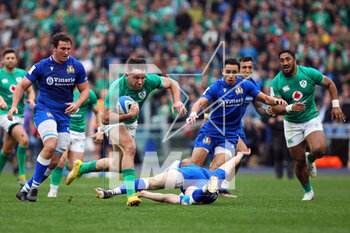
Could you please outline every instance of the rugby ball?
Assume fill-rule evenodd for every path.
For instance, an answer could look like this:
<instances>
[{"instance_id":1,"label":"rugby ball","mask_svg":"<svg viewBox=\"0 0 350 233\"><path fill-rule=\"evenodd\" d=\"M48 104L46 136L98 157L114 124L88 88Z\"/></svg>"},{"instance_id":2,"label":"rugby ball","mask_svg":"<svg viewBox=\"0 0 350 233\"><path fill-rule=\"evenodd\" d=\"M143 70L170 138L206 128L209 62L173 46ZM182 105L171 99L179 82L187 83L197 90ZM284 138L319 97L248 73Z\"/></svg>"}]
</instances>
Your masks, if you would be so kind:
<instances>
[{"instance_id":1,"label":"rugby ball","mask_svg":"<svg viewBox=\"0 0 350 233\"><path fill-rule=\"evenodd\" d=\"M134 101L131 97L125 96L120 96L118 100L116 105L116 109L117 113L122 114L126 114L130 111L131 105L132 105Z\"/></svg>"}]
</instances>

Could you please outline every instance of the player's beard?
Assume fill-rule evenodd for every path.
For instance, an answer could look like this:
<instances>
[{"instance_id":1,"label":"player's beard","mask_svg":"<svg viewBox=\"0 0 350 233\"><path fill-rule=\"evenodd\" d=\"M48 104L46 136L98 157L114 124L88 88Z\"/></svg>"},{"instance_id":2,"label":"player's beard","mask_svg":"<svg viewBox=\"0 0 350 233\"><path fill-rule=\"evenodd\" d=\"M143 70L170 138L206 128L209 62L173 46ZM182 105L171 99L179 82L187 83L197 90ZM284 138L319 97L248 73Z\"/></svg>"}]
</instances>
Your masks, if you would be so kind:
<instances>
[{"instance_id":1,"label":"player's beard","mask_svg":"<svg viewBox=\"0 0 350 233\"><path fill-rule=\"evenodd\" d=\"M297 65L293 64L289 72L284 72L282 69L284 76L289 77L293 74L296 68L296 66Z\"/></svg>"}]
</instances>

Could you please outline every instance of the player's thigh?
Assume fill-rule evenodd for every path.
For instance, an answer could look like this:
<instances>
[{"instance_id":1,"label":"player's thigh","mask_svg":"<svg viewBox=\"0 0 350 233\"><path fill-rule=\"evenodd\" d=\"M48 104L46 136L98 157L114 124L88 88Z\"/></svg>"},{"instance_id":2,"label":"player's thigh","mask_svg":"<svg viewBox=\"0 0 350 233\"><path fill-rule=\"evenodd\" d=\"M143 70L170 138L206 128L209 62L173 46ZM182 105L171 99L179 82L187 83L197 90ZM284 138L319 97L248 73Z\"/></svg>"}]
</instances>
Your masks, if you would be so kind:
<instances>
[{"instance_id":1,"label":"player's thigh","mask_svg":"<svg viewBox=\"0 0 350 233\"><path fill-rule=\"evenodd\" d=\"M292 147L289 147L288 149L291 156L294 160L304 160L305 158L306 146L306 142L304 141L300 143L299 144Z\"/></svg>"},{"instance_id":2,"label":"player's thigh","mask_svg":"<svg viewBox=\"0 0 350 233\"><path fill-rule=\"evenodd\" d=\"M179 187L183 184L183 175L177 170L173 169L168 171L154 176L149 178L149 189L155 190L156 189L170 188L171 189Z\"/></svg>"},{"instance_id":3,"label":"player's thigh","mask_svg":"<svg viewBox=\"0 0 350 233\"><path fill-rule=\"evenodd\" d=\"M225 163L226 162L230 160L232 158L231 155L230 155L226 153L218 153L214 155L214 158L210 166L210 171L214 171L215 170Z\"/></svg>"},{"instance_id":4,"label":"player's thigh","mask_svg":"<svg viewBox=\"0 0 350 233\"><path fill-rule=\"evenodd\" d=\"M326 137L323 131L319 130L311 132L309 135L306 136L306 140L309 146L311 153L315 155L324 155L326 152Z\"/></svg>"},{"instance_id":5,"label":"player's thigh","mask_svg":"<svg viewBox=\"0 0 350 233\"><path fill-rule=\"evenodd\" d=\"M203 166L204 163L206 159L208 152L208 150L202 147L195 147L193 150L191 158L191 164L193 164L199 166Z\"/></svg>"},{"instance_id":6,"label":"player's thigh","mask_svg":"<svg viewBox=\"0 0 350 233\"><path fill-rule=\"evenodd\" d=\"M4 131L5 135L2 149L3 150L3 154L4 153L7 155L11 154L15 147L17 142L16 139L9 134L5 132Z\"/></svg>"},{"instance_id":7,"label":"player's thigh","mask_svg":"<svg viewBox=\"0 0 350 233\"><path fill-rule=\"evenodd\" d=\"M67 158L67 157L69 150L69 146L68 148L61 156L57 166L63 168L65 165ZM71 168L68 163L68 166L71 170Z\"/></svg>"},{"instance_id":8,"label":"player's thigh","mask_svg":"<svg viewBox=\"0 0 350 233\"><path fill-rule=\"evenodd\" d=\"M24 146L28 146L29 139L27 134L26 132L21 124L18 124L14 126L11 131L11 136L16 139L16 140L20 145Z\"/></svg>"},{"instance_id":9,"label":"player's thigh","mask_svg":"<svg viewBox=\"0 0 350 233\"><path fill-rule=\"evenodd\" d=\"M128 148L135 145L135 141L134 140L128 131L125 125L123 124L118 124L120 125L116 125L110 132L109 135L110 141L111 139L112 144L118 146L123 152Z\"/></svg>"},{"instance_id":10,"label":"player's thigh","mask_svg":"<svg viewBox=\"0 0 350 233\"><path fill-rule=\"evenodd\" d=\"M84 154L83 152L79 152L69 151L68 154L68 165L70 169L72 169L74 161L79 159L79 160L83 161L84 159Z\"/></svg>"},{"instance_id":11,"label":"player's thigh","mask_svg":"<svg viewBox=\"0 0 350 233\"><path fill-rule=\"evenodd\" d=\"M239 138L236 148L236 152L240 152L245 151L248 149L246 145L243 140L239 137Z\"/></svg>"}]
</instances>

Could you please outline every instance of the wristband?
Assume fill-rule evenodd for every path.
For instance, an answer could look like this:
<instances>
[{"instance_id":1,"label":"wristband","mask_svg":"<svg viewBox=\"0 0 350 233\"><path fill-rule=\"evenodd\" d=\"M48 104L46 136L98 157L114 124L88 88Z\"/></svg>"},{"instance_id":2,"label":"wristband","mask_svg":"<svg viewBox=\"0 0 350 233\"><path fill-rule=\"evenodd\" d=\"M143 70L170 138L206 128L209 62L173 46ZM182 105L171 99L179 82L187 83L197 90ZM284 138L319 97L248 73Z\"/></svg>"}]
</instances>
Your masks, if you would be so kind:
<instances>
[{"instance_id":1,"label":"wristband","mask_svg":"<svg viewBox=\"0 0 350 233\"><path fill-rule=\"evenodd\" d=\"M288 113L292 112L292 104L291 104L287 106L286 105L285 111Z\"/></svg>"},{"instance_id":2,"label":"wristband","mask_svg":"<svg viewBox=\"0 0 350 233\"><path fill-rule=\"evenodd\" d=\"M101 126L99 128L98 126L97 133L103 134L103 130Z\"/></svg>"},{"instance_id":3,"label":"wristband","mask_svg":"<svg viewBox=\"0 0 350 233\"><path fill-rule=\"evenodd\" d=\"M266 107L265 110L266 114L270 115L269 114L269 107Z\"/></svg>"},{"instance_id":4,"label":"wristband","mask_svg":"<svg viewBox=\"0 0 350 233\"><path fill-rule=\"evenodd\" d=\"M339 99L336 99L332 100L332 105L333 109L335 107L340 107L339 103Z\"/></svg>"},{"instance_id":5,"label":"wristband","mask_svg":"<svg viewBox=\"0 0 350 233\"><path fill-rule=\"evenodd\" d=\"M210 114L211 113L204 113L204 118L207 119L209 118Z\"/></svg>"},{"instance_id":6,"label":"wristband","mask_svg":"<svg viewBox=\"0 0 350 233\"><path fill-rule=\"evenodd\" d=\"M191 112L190 117L195 116L197 116L197 112Z\"/></svg>"},{"instance_id":7,"label":"wristband","mask_svg":"<svg viewBox=\"0 0 350 233\"><path fill-rule=\"evenodd\" d=\"M244 158L244 156L243 152L237 152L237 155L235 155L241 157L242 160Z\"/></svg>"}]
</instances>

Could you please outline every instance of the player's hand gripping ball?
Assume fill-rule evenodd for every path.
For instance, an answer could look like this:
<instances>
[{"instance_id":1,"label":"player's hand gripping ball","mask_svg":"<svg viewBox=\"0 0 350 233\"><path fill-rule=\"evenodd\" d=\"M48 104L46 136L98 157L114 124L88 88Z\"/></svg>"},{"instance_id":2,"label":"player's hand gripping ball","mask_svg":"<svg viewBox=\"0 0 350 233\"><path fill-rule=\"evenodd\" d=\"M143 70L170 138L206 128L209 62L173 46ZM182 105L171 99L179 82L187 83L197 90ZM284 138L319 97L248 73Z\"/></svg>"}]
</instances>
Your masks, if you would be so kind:
<instances>
[{"instance_id":1,"label":"player's hand gripping ball","mask_svg":"<svg viewBox=\"0 0 350 233\"><path fill-rule=\"evenodd\" d=\"M134 102L135 101L131 98L127 96L120 96L117 102L116 106L116 110L118 114L127 114L130 110L131 107Z\"/></svg>"}]
</instances>

